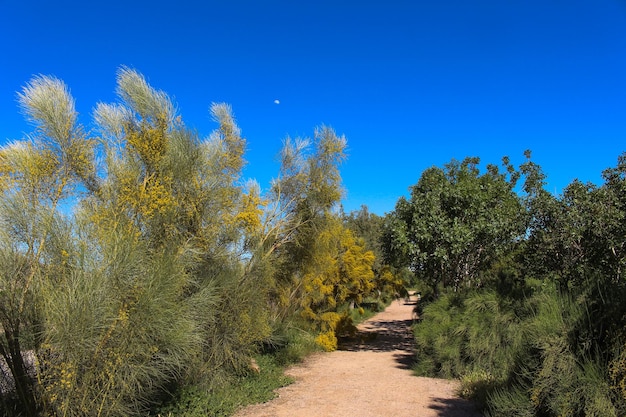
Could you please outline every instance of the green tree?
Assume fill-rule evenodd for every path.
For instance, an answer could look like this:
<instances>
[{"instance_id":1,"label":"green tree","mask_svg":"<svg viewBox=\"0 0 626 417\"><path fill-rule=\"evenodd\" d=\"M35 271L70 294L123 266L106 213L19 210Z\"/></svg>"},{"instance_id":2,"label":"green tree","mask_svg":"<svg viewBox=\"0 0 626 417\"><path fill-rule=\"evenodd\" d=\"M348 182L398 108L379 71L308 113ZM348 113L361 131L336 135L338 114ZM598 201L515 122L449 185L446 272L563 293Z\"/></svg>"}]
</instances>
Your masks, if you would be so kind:
<instances>
[{"instance_id":1,"label":"green tree","mask_svg":"<svg viewBox=\"0 0 626 417\"><path fill-rule=\"evenodd\" d=\"M473 392L482 398L490 415L541 416L623 415L626 410L626 374L624 318L626 314L623 301L626 294L623 276L624 254L624 193L626 157L620 156L617 167L604 170L604 184L600 186L573 181L560 196L553 196L544 190L544 174L529 158L519 169L524 178L521 201L525 204L526 231L515 245L515 249L499 259L480 277L498 277L477 291L449 293L425 308L423 323L416 327L420 370L462 377L465 392Z\"/></svg>"},{"instance_id":2,"label":"green tree","mask_svg":"<svg viewBox=\"0 0 626 417\"><path fill-rule=\"evenodd\" d=\"M523 236L525 225L522 205L514 190L517 177L505 158L506 173L501 173L495 165L488 165L486 173L480 175L478 158L467 158L462 162L452 161L442 169L434 167L425 171L416 185L411 187L410 199L400 198L394 211L387 216L384 240L384 249L387 262L398 268L409 267L414 273L427 281L436 293L438 286L458 288L462 285L471 286L481 285L479 272L484 270L502 253Z\"/></svg>"}]
</instances>

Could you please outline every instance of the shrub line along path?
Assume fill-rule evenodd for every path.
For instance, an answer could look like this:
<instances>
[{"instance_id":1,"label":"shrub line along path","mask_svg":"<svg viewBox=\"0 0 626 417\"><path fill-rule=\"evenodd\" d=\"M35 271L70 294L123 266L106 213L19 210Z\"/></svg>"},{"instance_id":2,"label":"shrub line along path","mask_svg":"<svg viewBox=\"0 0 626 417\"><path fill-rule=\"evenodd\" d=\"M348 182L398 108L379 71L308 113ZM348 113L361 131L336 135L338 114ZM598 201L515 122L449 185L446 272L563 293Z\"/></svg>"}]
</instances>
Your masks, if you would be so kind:
<instances>
[{"instance_id":1,"label":"shrub line along path","mask_svg":"<svg viewBox=\"0 0 626 417\"><path fill-rule=\"evenodd\" d=\"M383 417L387 416L402 417L482 417L471 403L456 396L459 382L414 376L411 367L414 356L411 328L413 308L415 304L415 297L407 301L395 301L384 311L358 326L358 336L342 345L335 352L313 354L301 364L292 367L285 373L295 379L294 383L277 391L278 397L266 403L249 406L240 410L234 417Z\"/></svg>"}]
</instances>

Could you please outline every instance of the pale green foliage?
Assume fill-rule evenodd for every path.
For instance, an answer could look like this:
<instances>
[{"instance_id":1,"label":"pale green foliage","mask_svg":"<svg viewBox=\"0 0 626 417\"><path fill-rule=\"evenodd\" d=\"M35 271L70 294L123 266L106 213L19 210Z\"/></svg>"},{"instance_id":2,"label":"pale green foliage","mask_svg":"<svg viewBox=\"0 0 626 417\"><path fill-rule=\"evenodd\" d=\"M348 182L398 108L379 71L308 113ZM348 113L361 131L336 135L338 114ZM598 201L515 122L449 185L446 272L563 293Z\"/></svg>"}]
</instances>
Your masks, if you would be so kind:
<instances>
[{"instance_id":1,"label":"pale green foliage","mask_svg":"<svg viewBox=\"0 0 626 417\"><path fill-rule=\"evenodd\" d=\"M280 177L274 184L273 191L283 205L291 211L298 211L297 205L307 204L310 214L321 214L326 210L330 210L337 205L342 195L341 181L339 166L345 157L345 150L347 142L345 136L339 136L329 127L323 126L316 129L313 139L295 139L287 138L281 151L281 168Z\"/></svg>"},{"instance_id":2,"label":"pale green foliage","mask_svg":"<svg viewBox=\"0 0 626 417\"><path fill-rule=\"evenodd\" d=\"M69 147L71 139L75 132L77 115L73 99L64 83L56 78L45 76L39 76L32 79L18 96L20 105L28 120L34 124L41 133L43 138L49 138L52 145L65 149Z\"/></svg>"},{"instance_id":3,"label":"pale green foliage","mask_svg":"<svg viewBox=\"0 0 626 417\"><path fill-rule=\"evenodd\" d=\"M97 187L95 175L93 142L86 139L82 126L78 124L74 101L64 83L54 77L40 76L34 78L23 90L18 96L20 105L28 120L35 124L36 130L30 142L30 146L34 148L32 153L38 156L39 160L33 160L30 166L23 166L21 171L14 171L26 175L33 175L49 181L41 187L47 186L51 193L57 193L53 199L62 197L65 187L69 185L71 178L81 182L87 187L93 190ZM57 183L51 185L52 180Z\"/></svg>"},{"instance_id":4,"label":"pale green foliage","mask_svg":"<svg viewBox=\"0 0 626 417\"><path fill-rule=\"evenodd\" d=\"M273 190L274 204L282 210L282 216L277 218L281 226L275 228L274 249L278 257L275 290L278 315L296 314L302 316L318 334L317 343L325 349L332 350L337 347L337 332L350 325L346 309L347 303L358 302L373 289L373 273L374 255L343 226L339 214L334 211L342 194L339 166L345 156L346 140L327 127L316 129L313 139L286 139L281 155L281 177L274 183Z\"/></svg>"},{"instance_id":5,"label":"pale green foliage","mask_svg":"<svg viewBox=\"0 0 626 417\"><path fill-rule=\"evenodd\" d=\"M91 249L77 242L60 255L65 258L63 270L48 272L48 280L42 281L37 291L43 298L41 309L45 331L38 354L41 371L38 376L41 384L47 413L67 415L129 415L140 413L163 384L179 376L200 345L199 333L189 306L181 301L181 295L187 280L178 255L169 253L152 253L120 229L110 230L104 241L98 242L99 251L95 257Z\"/></svg>"},{"instance_id":6,"label":"pale green foliage","mask_svg":"<svg viewBox=\"0 0 626 417\"><path fill-rule=\"evenodd\" d=\"M0 189L3 193L0 220L6 227L0 237L0 257L6 261L0 269L0 314L6 337L0 341L0 352L11 365L22 406L30 416L40 412L52 415L142 415L168 384L192 380L211 385L215 374L244 370L258 343L269 335L266 295L270 270L263 255L261 222L264 203L257 186L240 182L245 143L228 105L214 104L210 110L219 127L208 139L201 139L184 127L167 95L149 86L143 75L124 67L117 73L119 104L98 104L94 114L102 138L87 139L77 121L72 97L60 80L37 76L22 92L19 101L37 129L32 139L0 149ZM18 341L26 341L37 357L37 381L31 380ZM75 215L67 218L59 215L58 204L67 196L75 201ZM75 185L87 192L77 195Z\"/></svg>"},{"instance_id":7,"label":"pale green foliage","mask_svg":"<svg viewBox=\"0 0 626 417\"><path fill-rule=\"evenodd\" d=\"M118 72L117 79L117 93L127 107L137 113L140 119L152 122L162 118L169 126L173 123L175 115L174 106L166 93L155 89L149 85L143 76L134 70L123 66Z\"/></svg>"},{"instance_id":8,"label":"pale green foliage","mask_svg":"<svg viewBox=\"0 0 626 417\"><path fill-rule=\"evenodd\" d=\"M39 307L43 299L40 293L36 291L40 282L49 279L49 272L59 268L58 257L53 254L67 235L62 235L59 225L63 222L58 213L58 206L70 193L73 185L82 180L86 186L95 188L92 142L84 140L82 128L76 124L76 113L73 100L64 84L57 79L40 76L27 85L19 96L20 105L26 116L36 127L35 134L28 140L13 144L0 150L0 187L3 192L0 220L5 226L8 233L3 236L2 249L11 261L6 265L11 274L1 274L2 286L5 291L10 289L12 295L1 299L2 323L4 334L0 352L10 367L19 401L26 412L33 415L39 407L38 391L32 380L33 371L29 369L22 355L26 349L36 349L42 333Z\"/></svg>"},{"instance_id":9,"label":"pale green foliage","mask_svg":"<svg viewBox=\"0 0 626 417\"><path fill-rule=\"evenodd\" d=\"M0 354L9 367L15 385L18 401L22 403L24 410L34 412L36 408L35 392L29 373L31 368L22 355L23 351L32 347L39 323L35 306L36 295L33 291L33 281L39 276L40 264L34 261L35 253L42 253L42 230L36 230L35 237L30 234L34 231L32 219L41 219L42 212L31 207L18 195L11 197L1 196L0 201L0 322L2 326L2 333L0 337ZM4 401L7 397L3 395L0 399L0 410L5 409Z\"/></svg>"},{"instance_id":10,"label":"pale green foliage","mask_svg":"<svg viewBox=\"0 0 626 417\"><path fill-rule=\"evenodd\" d=\"M247 372L252 355L281 328L293 331L296 322L317 334L317 343L330 350L336 347L337 335L350 324L346 310L350 303L358 303L374 288L374 254L343 225L336 208L342 193L339 165L345 157L346 140L327 127L316 129L312 140L286 140L280 176L266 198L257 183L242 179L246 144L229 105L212 103L210 113L218 127L205 139L186 128L168 95L152 87L140 73L125 67L117 73L118 104L97 104L93 116L99 137L89 138L78 121L73 99L64 83L52 77L35 77L19 95L20 105L36 130L29 139L0 148L0 319L4 332L0 339L0 353L8 364L16 385L17 402L25 414L116 416L142 415L169 390L192 383L200 390L215 392L222 382ZM34 367L24 361L26 349L34 352ZM62 214L60 206L72 202L72 214ZM287 356L305 350L295 346Z\"/></svg>"},{"instance_id":11,"label":"pale green foliage","mask_svg":"<svg viewBox=\"0 0 626 417\"><path fill-rule=\"evenodd\" d=\"M186 279L179 289L183 304L194 311L202 344L193 363L193 378L205 378L218 369L241 369L254 349L254 343L264 338L268 332L263 306L266 279L262 266L263 260L248 254L256 248L245 243L253 241L258 229L258 207L263 204L254 185L247 188L247 195L239 181L244 162L245 142L228 106L223 104L213 104L210 111L219 126L208 139L202 140L185 128L180 119L172 119L173 106L164 94L146 85L142 77L125 68L118 76L119 88L123 106L100 106L98 113L104 124L100 127L111 129L106 136L114 141L107 147L110 175L105 182L106 197L93 199L90 206L90 218L108 228L111 218L124 212L127 220L128 233L134 234L152 250L174 251L185 260L184 270ZM124 120L124 116L134 114L140 117ZM256 286L249 285L252 278L256 278ZM119 141L119 131L125 132ZM117 124L122 119L122 130Z\"/></svg>"},{"instance_id":12,"label":"pale green foliage","mask_svg":"<svg viewBox=\"0 0 626 417\"><path fill-rule=\"evenodd\" d=\"M122 105L116 104L98 103L95 107L93 115L94 121L103 134L107 135L106 139L116 139L121 142L124 131L124 122L132 116L128 113L128 109Z\"/></svg>"}]
</instances>

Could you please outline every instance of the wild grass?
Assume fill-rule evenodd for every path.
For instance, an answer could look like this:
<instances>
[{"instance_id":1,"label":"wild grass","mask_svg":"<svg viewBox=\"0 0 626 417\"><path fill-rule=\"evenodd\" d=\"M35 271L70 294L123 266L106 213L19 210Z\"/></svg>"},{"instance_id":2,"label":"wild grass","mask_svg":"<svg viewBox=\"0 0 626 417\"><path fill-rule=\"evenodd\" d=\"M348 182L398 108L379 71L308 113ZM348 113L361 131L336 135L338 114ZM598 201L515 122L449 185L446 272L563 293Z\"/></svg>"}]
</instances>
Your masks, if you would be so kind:
<instances>
[{"instance_id":1,"label":"wild grass","mask_svg":"<svg viewBox=\"0 0 626 417\"><path fill-rule=\"evenodd\" d=\"M221 383L208 388L197 385L184 388L177 396L172 403L159 409L154 415L165 417L181 417L230 416L239 408L250 404L266 402L275 397L275 390L292 382L290 378L284 375L284 368L274 355L260 355L255 358L260 369L258 373L251 371L238 376L225 376Z\"/></svg>"},{"instance_id":2,"label":"wild grass","mask_svg":"<svg viewBox=\"0 0 626 417\"><path fill-rule=\"evenodd\" d=\"M486 417L499 417L503 416L520 417L536 417L535 408L532 403L528 400L528 390L524 387L515 386L506 388L497 388L490 392L489 399L489 408L485 413Z\"/></svg>"},{"instance_id":3,"label":"wild grass","mask_svg":"<svg viewBox=\"0 0 626 417\"><path fill-rule=\"evenodd\" d=\"M282 341L281 345L276 345L271 353L277 364L284 367L296 363L301 362L305 358L312 353L320 351L320 347L315 341L315 335L296 324L287 324L282 331L280 338Z\"/></svg>"},{"instance_id":4,"label":"wild grass","mask_svg":"<svg viewBox=\"0 0 626 417\"><path fill-rule=\"evenodd\" d=\"M297 326L297 322L284 322L277 328L268 343L260 347L261 353L253 357L258 365L258 371L250 367L241 370L236 374L224 372L213 374L209 380L198 381L194 384L186 385L163 405L153 411L152 415L163 417L179 417L230 416L239 408L252 404L266 402L274 398L276 394L276 389L290 384L292 380L284 374L286 367L299 362L312 353L321 350L315 342L315 335Z\"/></svg>"}]
</instances>

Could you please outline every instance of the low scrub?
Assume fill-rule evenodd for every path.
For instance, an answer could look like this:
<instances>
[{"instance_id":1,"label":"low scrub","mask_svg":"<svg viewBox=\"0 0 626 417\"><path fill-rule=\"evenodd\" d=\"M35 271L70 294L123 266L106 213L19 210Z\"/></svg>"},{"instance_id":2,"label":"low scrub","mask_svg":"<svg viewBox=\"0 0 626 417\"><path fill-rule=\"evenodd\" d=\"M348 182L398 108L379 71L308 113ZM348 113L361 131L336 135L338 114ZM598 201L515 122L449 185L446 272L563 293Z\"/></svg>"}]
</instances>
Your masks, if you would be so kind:
<instances>
[{"instance_id":1,"label":"low scrub","mask_svg":"<svg viewBox=\"0 0 626 417\"><path fill-rule=\"evenodd\" d=\"M418 350L417 371L422 374L450 378L479 373L483 374L490 380L503 380L515 359L513 352L521 342L520 321L505 303L492 291L473 293L466 297L458 293L447 294L424 308L423 321L415 327L415 332Z\"/></svg>"},{"instance_id":2,"label":"low scrub","mask_svg":"<svg viewBox=\"0 0 626 417\"><path fill-rule=\"evenodd\" d=\"M199 385L185 387L177 396L172 404L160 408L154 415L161 417L181 417L230 416L239 408L251 404L265 402L275 397L275 389L291 384L291 379L283 374L284 369L273 355L261 355L256 358L255 367L238 376L224 375L219 384L214 384L208 387Z\"/></svg>"},{"instance_id":3,"label":"low scrub","mask_svg":"<svg viewBox=\"0 0 626 417\"><path fill-rule=\"evenodd\" d=\"M416 372L423 375L461 379L461 394L476 400L489 416L613 416L624 415L626 404L610 368L609 363L620 364L619 360L603 352L595 339L588 337L595 332L584 327L590 324L588 317L591 312L583 298L574 298L558 291L554 285L547 284L533 296L520 300L512 299L496 291L488 290L466 294L458 293L445 294L424 309L423 321L414 327L417 346Z\"/></svg>"}]
</instances>

